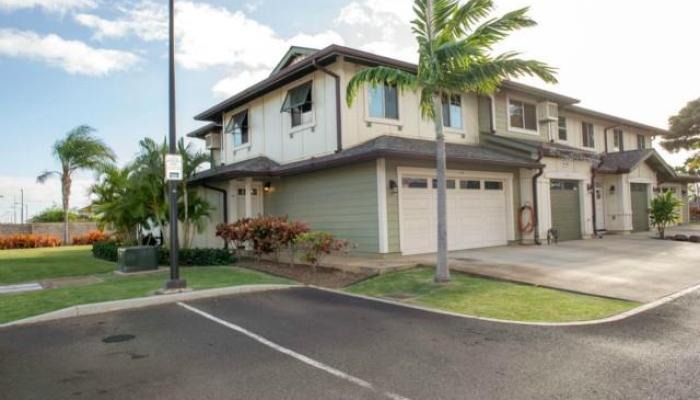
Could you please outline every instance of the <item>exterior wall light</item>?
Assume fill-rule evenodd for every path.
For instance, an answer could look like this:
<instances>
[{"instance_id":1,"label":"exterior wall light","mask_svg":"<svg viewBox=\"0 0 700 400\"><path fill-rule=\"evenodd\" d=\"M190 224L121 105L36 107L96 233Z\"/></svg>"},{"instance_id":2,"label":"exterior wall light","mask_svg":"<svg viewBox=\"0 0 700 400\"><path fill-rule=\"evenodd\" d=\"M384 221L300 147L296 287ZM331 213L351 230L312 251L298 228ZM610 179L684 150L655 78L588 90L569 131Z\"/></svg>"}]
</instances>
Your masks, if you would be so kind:
<instances>
[{"instance_id":1,"label":"exterior wall light","mask_svg":"<svg viewBox=\"0 0 700 400\"><path fill-rule=\"evenodd\" d=\"M269 193L273 191L273 189L271 185L271 181L270 183L269 181L264 183L263 190L265 193Z\"/></svg>"},{"instance_id":2,"label":"exterior wall light","mask_svg":"<svg viewBox=\"0 0 700 400\"><path fill-rule=\"evenodd\" d=\"M611 195L615 193L615 185L611 185L609 191L609 192Z\"/></svg>"},{"instance_id":3,"label":"exterior wall light","mask_svg":"<svg viewBox=\"0 0 700 400\"><path fill-rule=\"evenodd\" d=\"M389 188L391 192L391 193L395 194L398 193L398 186L396 181L394 180L389 180Z\"/></svg>"}]
</instances>

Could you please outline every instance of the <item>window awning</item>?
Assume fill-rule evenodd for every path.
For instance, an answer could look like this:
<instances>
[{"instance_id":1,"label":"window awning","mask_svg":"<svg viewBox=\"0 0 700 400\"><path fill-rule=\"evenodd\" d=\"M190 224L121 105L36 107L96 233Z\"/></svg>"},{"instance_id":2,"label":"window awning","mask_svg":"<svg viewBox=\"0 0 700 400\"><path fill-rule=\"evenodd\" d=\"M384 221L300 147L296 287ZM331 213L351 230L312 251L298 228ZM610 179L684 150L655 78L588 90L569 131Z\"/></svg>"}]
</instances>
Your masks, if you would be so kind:
<instances>
[{"instance_id":1,"label":"window awning","mask_svg":"<svg viewBox=\"0 0 700 400\"><path fill-rule=\"evenodd\" d=\"M224 133L231 133L238 128L242 129L247 127L247 110L240 113L233 115L229 121L225 126Z\"/></svg>"},{"instance_id":2,"label":"window awning","mask_svg":"<svg viewBox=\"0 0 700 400\"><path fill-rule=\"evenodd\" d=\"M288 91L287 93L280 112L289 112L293 109L298 107L306 103L309 96L311 92L312 86L312 82L310 81Z\"/></svg>"}]
</instances>

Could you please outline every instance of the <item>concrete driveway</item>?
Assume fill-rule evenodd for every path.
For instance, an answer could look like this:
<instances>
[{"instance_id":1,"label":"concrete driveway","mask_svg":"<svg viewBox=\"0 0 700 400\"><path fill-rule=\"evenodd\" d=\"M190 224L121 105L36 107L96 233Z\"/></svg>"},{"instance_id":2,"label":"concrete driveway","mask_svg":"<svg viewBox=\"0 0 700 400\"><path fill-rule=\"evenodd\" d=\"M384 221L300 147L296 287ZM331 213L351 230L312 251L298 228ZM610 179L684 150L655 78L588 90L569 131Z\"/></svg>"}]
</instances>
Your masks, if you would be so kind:
<instances>
[{"instance_id":1,"label":"concrete driveway","mask_svg":"<svg viewBox=\"0 0 700 400\"><path fill-rule=\"evenodd\" d=\"M450 252L450 267L455 270L580 292L643 302L651 301L700 283L700 244L652 239L652 233L647 232L628 235L609 235L602 239L583 240L563 242L557 245L527 246L513 246ZM699 231L698 227L684 227L684 233ZM424 262L434 263L434 256L426 256Z\"/></svg>"},{"instance_id":2,"label":"concrete driveway","mask_svg":"<svg viewBox=\"0 0 700 400\"><path fill-rule=\"evenodd\" d=\"M72 399L264 400L355 399L399 400L440 399L538 399L697 399L700 388L700 341L696 338L700 327L700 294L696 292L654 310L618 322L578 327L546 327L516 325L448 316L305 288L295 288L152 307L0 329L0 399Z\"/></svg>"}]
</instances>

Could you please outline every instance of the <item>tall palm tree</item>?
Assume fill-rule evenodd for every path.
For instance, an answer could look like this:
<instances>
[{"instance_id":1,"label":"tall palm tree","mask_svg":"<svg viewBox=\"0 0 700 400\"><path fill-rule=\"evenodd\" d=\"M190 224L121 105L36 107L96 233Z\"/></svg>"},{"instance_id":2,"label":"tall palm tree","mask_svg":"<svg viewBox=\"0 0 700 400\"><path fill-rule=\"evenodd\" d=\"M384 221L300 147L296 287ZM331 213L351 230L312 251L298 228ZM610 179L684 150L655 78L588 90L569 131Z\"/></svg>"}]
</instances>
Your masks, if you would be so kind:
<instances>
[{"instance_id":1,"label":"tall palm tree","mask_svg":"<svg viewBox=\"0 0 700 400\"><path fill-rule=\"evenodd\" d=\"M79 170L95 170L115 161L115 154L102 140L93 136L94 129L86 125L81 125L69 131L63 139L56 141L52 148L53 155L61 165L61 169L57 171L46 170L37 177L37 182L43 183L49 178L53 176L59 177L61 181L62 197L62 205L64 214L63 243L68 245L68 214L73 174Z\"/></svg>"},{"instance_id":2,"label":"tall palm tree","mask_svg":"<svg viewBox=\"0 0 700 400\"><path fill-rule=\"evenodd\" d=\"M547 82L556 83L555 69L540 61L519 59L518 53L510 52L497 55L491 55L492 46L505 39L511 32L537 24L527 16L528 7L513 11L498 18L488 18L494 8L493 0L470 0L461 6L457 0L415 0L413 7L416 17L412 22L412 30L417 39L419 60L416 72L382 66L367 68L360 71L347 84L347 103L351 106L359 91L366 84L374 86L383 84L394 85L401 90L420 91L420 107L422 118L434 121L436 134L437 184L437 246L438 252L435 282L446 282L450 280L447 258L446 189L445 177L446 161L443 127L442 95L457 92L469 92L479 94L492 94L506 78L526 75L535 76Z\"/></svg>"}]
</instances>

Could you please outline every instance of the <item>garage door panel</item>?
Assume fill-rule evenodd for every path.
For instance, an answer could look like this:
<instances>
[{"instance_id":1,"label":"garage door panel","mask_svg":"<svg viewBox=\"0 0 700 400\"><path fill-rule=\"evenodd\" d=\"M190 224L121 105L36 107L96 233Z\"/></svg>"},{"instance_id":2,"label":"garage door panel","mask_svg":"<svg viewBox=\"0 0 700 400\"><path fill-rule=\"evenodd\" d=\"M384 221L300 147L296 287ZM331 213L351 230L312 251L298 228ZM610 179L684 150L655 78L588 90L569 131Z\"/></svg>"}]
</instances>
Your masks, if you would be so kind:
<instances>
[{"instance_id":1,"label":"garage door panel","mask_svg":"<svg viewBox=\"0 0 700 400\"><path fill-rule=\"evenodd\" d=\"M486 190L484 178L468 178L470 185L459 183L447 189L448 235L448 250L455 250L502 245L507 244L506 206L510 204L506 199L503 181L489 179L490 187L501 188L497 190ZM424 189L410 188L403 186L400 195L401 217L402 253L412 254L436 251L437 232L436 225L436 191L433 187ZM466 182L466 178L448 177L456 182ZM418 177L410 177L412 182L418 181Z\"/></svg>"}]
</instances>

